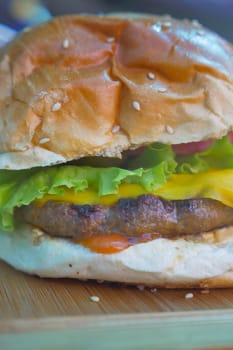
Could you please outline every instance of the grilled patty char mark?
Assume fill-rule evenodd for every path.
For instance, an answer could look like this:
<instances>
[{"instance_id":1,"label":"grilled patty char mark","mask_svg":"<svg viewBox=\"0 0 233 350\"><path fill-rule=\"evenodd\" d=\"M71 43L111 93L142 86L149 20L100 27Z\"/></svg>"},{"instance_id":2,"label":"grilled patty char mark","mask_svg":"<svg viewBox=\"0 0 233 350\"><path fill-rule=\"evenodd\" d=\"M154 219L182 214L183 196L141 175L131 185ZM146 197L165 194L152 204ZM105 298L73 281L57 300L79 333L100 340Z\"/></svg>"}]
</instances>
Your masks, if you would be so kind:
<instances>
[{"instance_id":1,"label":"grilled patty char mark","mask_svg":"<svg viewBox=\"0 0 233 350\"><path fill-rule=\"evenodd\" d=\"M91 236L94 234L106 235L104 234L122 234L127 237L138 237L148 233L159 233L162 237L173 238L192 234L196 234L213 230L221 227L233 225L233 208L226 206L220 202L210 199L193 199L169 201L149 194L145 194L135 198L122 198L115 204L111 206L97 205L76 205L62 202L50 201L46 202L43 206L38 206L34 203L17 209L18 214L27 222L40 228L53 236L68 237L75 238L80 240Z\"/></svg>"}]
</instances>

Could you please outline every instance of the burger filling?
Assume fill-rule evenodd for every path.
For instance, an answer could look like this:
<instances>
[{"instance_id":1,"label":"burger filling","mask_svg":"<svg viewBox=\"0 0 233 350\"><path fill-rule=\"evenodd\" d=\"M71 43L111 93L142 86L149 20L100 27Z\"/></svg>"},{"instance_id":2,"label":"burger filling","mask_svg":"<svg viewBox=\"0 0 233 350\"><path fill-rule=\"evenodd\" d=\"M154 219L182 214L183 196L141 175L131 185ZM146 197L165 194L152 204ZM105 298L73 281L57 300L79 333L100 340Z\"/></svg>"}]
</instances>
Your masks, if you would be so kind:
<instances>
[{"instance_id":1,"label":"burger filling","mask_svg":"<svg viewBox=\"0 0 233 350\"><path fill-rule=\"evenodd\" d=\"M146 194L133 198L128 198L120 199L116 204L108 206L100 205L78 205L54 201L47 201L44 205L40 206L34 203L22 208L18 209L19 215L23 217L25 221L42 229L53 236L70 237L80 240L91 237L94 234L100 235L113 234L122 234L130 240L149 234L156 234L162 237L173 238L188 235L201 233L225 226L233 225L233 208L224 205L219 201L208 199L193 199L168 201L150 194Z\"/></svg>"},{"instance_id":2,"label":"burger filling","mask_svg":"<svg viewBox=\"0 0 233 350\"><path fill-rule=\"evenodd\" d=\"M171 239L196 235L219 228L233 225L233 148L230 137L225 136L222 140L210 141L200 144L171 146L158 144L154 144L143 148L138 151L126 152L122 160L120 167L112 166L109 162L96 165L91 158L84 160L91 165L86 167L81 161L74 164L56 166L19 171L1 171L0 198L0 229L12 231L17 220L24 221L44 231L52 236L69 238L85 245L98 252L111 253L125 248L132 244L143 242L160 237L165 237Z\"/></svg>"}]
</instances>

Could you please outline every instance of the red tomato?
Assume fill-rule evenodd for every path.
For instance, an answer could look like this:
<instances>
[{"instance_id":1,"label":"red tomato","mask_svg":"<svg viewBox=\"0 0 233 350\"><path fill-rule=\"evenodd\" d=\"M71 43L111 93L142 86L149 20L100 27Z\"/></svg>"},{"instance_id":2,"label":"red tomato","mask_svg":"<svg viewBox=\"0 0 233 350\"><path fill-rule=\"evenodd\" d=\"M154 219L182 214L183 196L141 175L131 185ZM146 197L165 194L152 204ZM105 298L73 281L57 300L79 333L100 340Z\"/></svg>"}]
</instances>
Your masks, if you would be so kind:
<instances>
[{"instance_id":1,"label":"red tomato","mask_svg":"<svg viewBox=\"0 0 233 350\"><path fill-rule=\"evenodd\" d=\"M210 139L205 141L187 143L183 143L175 145L172 145L172 148L175 153L179 155L185 155L203 151L209 148L211 145L213 141L213 140Z\"/></svg>"},{"instance_id":2,"label":"red tomato","mask_svg":"<svg viewBox=\"0 0 233 350\"><path fill-rule=\"evenodd\" d=\"M233 131L230 131L228 134L229 140L233 145Z\"/></svg>"}]
</instances>

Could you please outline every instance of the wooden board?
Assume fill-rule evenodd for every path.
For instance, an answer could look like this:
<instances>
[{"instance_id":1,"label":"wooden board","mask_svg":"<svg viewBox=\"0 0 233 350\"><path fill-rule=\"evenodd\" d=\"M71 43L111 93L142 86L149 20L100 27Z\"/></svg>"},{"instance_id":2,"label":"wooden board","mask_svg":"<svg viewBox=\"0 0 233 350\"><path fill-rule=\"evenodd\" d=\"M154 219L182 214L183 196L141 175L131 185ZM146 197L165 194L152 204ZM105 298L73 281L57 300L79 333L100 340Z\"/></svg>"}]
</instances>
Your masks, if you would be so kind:
<instances>
[{"instance_id":1,"label":"wooden board","mask_svg":"<svg viewBox=\"0 0 233 350\"><path fill-rule=\"evenodd\" d=\"M1 350L57 350L62 349L71 350L75 349L96 350L136 350L175 349L179 350L186 349L222 349L233 349L232 312L217 312L209 311L208 315L203 312L197 311L190 314L182 313L145 314L131 315L84 316L64 318L53 318L38 320L17 321L17 327L21 327L21 332L17 332L0 335L0 344ZM28 332L22 332L23 328L27 328ZM37 331L35 331L35 324L37 324Z\"/></svg>"},{"instance_id":2,"label":"wooden board","mask_svg":"<svg viewBox=\"0 0 233 350\"><path fill-rule=\"evenodd\" d=\"M66 316L120 314L141 313L202 310L233 309L233 289L228 289L210 290L208 294L202 294L202 291L196 290L168 290L162 289L152 293L150 289L140 290L135 287L129 287L111 284L100 284L96 282L79 282L78 280L64 279L43 279L22 273L1 262L0 265L0 320L53 317ZM90 300L92 295L100 297L100 301L97 303ZM186 299L185 295L191 291L194 295L192 299Z\"/></svg>"},{"instance_id":3,"label":"wooden board","mask_svg":"<svg viewBox=\"0 0 233 350\"><path fill-rule=\"evenodd\" d=\"M79 344L80 349L157 349L185 349L222 347L233 348L233 289L211 290L208 295L196 290L158 290L154 292L149 289L142 290L137 288L111 284L102 284L94 282L80 282L76 280L64 279L60 280L44 279L26 275L14 269L0 261L0 349L25 349L38 349L76 349L73 344ZM99 302L94 302L89 298L94 295L99 297ZM185 299L186 293L193 293L193 298ZM93 337L99 341L104 340L104 344L93 341ZM119 342L118 347L114 346L115 342ZM122 334L119 340L118 334ZM38 344L44 344L40 348Z\"/></svg>"}]
</instances>

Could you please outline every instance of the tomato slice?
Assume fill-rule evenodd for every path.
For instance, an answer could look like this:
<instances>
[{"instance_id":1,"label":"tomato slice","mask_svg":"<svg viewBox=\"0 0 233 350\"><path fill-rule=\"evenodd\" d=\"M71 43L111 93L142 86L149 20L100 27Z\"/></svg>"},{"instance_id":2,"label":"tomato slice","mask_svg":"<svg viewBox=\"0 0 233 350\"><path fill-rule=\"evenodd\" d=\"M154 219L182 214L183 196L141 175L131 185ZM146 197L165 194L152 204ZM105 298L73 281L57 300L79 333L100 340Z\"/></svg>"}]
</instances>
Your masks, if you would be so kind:
<instances>
[{"instance_id":1,"label":"tomato slice","mask_svg":"<svg viewBox=\"0 0 233 350\"><path fill-rule=\"evenodd\" d=\"M233 131L230 131L228 134L229 140L233 145Z\"/></svg>"},{"instance_id":2,"label":"tomato slice","mask_svg":"<svg viewBox=\"0 0 233 350\"><path fill-rule=\"evenodd\" d=\"M187 143L183 143L175 145L172 145L172 148L175 153L179 155L185 155L203 151L207 149L212 145L213 141L214 140L211 139L204 141Z\"/></svg>"}]
</instances>

